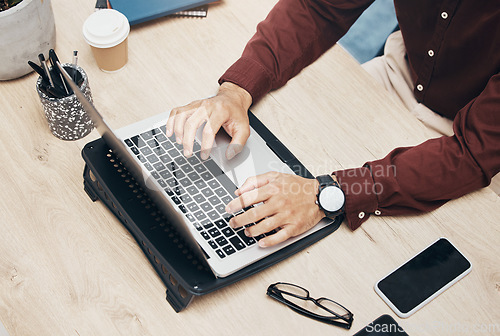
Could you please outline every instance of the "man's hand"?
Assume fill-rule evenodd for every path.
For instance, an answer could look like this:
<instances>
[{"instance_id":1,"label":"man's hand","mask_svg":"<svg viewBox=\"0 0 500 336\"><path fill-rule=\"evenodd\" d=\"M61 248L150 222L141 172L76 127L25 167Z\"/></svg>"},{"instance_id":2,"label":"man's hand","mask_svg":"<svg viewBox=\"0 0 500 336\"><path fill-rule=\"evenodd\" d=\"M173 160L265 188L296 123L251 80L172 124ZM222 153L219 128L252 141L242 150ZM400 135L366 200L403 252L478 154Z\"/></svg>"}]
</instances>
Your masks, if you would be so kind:
<instances>
[{"instance_id":1,"label":"man's hand","mask_svg":"<svg viewBox=\"0 0 500 336\"><path fill-rule=\"evenodd\" d=\"M235 84L228 82L224 82L220 87L216 96L207 99L195 101L183 107L174 108L171 112L166 125L166 131L168 138L175 133L177 144L183 144L185 157L190 157L193 151L193 147L196 131L204 124L201 143L201 156L203 160L209 156L216 134L221 126L233 138L226 151L226 158L230 159L240 152L245 144L250 134L249 122L247 112L252 102L252 98L248 92Z\"/></svg>"},{"instance_id":2,"label":"man's hand","mask_svg":"<svg viewBox=\"0 0 500 336\"><path fill-rule=\"evenodd\" d=\"M258 223L245 229L247 236L255 237L278 228L277 232L260 240L258 244L262 247L271 246L282 242L289 238L302 234L314 226L323 218L324 214L315 202L319 184L316 179L308 179L294 175L275 172L271 172L254 177L249 178L235 193L238 197L230 202L226 207L227 213L233 213L255 204L262 203L239 215L234 217L230 221L230 225L234 228L253 223Z\"/></svg>"}]
</instances>

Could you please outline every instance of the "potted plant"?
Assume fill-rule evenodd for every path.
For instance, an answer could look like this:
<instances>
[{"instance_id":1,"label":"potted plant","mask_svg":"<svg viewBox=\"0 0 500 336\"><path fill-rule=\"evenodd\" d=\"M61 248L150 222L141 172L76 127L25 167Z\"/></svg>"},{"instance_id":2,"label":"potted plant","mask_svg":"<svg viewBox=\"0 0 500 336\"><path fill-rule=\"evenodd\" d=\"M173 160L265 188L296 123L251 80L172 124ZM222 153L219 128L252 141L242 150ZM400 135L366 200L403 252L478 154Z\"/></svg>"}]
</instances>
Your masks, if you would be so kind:
<instances>
[{"instance_id":1,"label":"potted plant","mask_svg":"<svg viewBox=\"0 0 500 336\"><path fill-rule=\"evenodd\" d=\"M50 0L0 0L0 80L7 80L20 77L32 71L27 63L29 59L36 62L38 58L38 54L43 53L47 56L48 50L55 47L55 42L56 38L54 18Z\"/></svg>"}]
</instances>

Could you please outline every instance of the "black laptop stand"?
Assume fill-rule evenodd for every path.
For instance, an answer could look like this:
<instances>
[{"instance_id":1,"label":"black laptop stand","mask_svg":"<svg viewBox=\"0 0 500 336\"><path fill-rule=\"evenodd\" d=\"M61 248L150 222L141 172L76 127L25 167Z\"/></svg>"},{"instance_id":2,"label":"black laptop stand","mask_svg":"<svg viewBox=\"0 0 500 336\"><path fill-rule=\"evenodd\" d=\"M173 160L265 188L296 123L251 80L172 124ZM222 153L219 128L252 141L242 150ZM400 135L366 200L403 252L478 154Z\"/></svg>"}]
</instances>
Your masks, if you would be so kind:
<instances>
[{"instance_id":1,"label":"black laptop stand","mask_svg":"<svg viewBox=\"0 0 500 336\"><path fill-rule=\"evenodd\" d=\"M336 230L340 225L342 218L338 218L330 225L225 278L216 278L211 271L204 266L190 250L177 233L166 217L160 212L127 170L116 158L102 138L86 144L81 153L86 163L83 174L85 191L93 201L101 200L115 215L129 231L136 240L166 286L166 298L176 312L180 312L190 303L194 296L206 294L236 282L275 264L307 247ZM295 172L307 177L313 177L300 163L250 111L250 124L264 139L277 155L281 157Z\"/></svg>"}]
</instances>

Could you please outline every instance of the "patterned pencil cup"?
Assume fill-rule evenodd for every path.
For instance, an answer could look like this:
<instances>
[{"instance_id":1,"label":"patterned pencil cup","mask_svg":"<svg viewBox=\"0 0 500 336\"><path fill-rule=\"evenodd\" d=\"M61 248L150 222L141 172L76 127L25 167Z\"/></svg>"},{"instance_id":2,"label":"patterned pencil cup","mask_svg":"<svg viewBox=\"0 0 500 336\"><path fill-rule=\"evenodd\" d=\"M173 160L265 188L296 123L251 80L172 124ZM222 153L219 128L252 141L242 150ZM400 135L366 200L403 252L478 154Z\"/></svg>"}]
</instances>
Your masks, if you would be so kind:
<instances>
[{"instance_id":1,"label":"patterned pencil cup","mask_svg":"<svg viewBox=\"0 0 500 336\"><path fill-rule=\"evenodd\" d=\"M42 86L42 78L39 77L36 84L36 88L42 104L45 115L47 119L49 128L52 134L58 138L63 140L67 140L71 141L80 139L86 136L93 130L94 126L92 122L85 111L74 93L68 96L60 98L54 98ZM71 77L75 73L76 82L79 86L81 90L90 102L93 102L87 76L85 72L81 67L66 63L62 65Z\"/></svg>"}]
</instances>

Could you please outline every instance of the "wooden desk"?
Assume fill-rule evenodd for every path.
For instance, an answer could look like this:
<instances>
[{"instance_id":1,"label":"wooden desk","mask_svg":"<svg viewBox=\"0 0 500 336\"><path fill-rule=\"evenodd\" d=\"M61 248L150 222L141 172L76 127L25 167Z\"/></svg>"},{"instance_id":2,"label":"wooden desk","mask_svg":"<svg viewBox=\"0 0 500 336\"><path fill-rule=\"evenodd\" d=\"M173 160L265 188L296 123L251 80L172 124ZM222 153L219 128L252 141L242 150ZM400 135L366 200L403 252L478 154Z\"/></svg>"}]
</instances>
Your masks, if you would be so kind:
<instances>
[{"instance_id":1,"label":"wooden desk","mask_svg":"<svg viewBox=\"0 0 500 336\"><path fill-rule=\"evenodd\" d=\"M185 311L176 314L165 299L165 287L131 236L101 203L92 203L83 190L81 147L98 136L95 131L85 139L65 143L50 134L35 88L36 75L32 74L17 80L0 83L1 118L0 211L0 318L10 335L323 335L351 335L378 316L391 311L373 291L374 282L440 236L449 237L473 263L473 272L409 319L397 321L412 335L489 335L500 332L500 235L498 223L500 200L492 191L485 190L473 193L422 216L372 218L354 233L344 226L336 232L308 249L261 273L217 292L195 299ZM129 41L130 59L126 68L113 75L99 71L82 37L81 28L86 17L92 13L94 0L52 0L57 30L57 51L61 61L69 61L73 50L79 50L79 63L88 73L96 105L113 127L117 128L216 92L218 76L238 57L260 21L266 16L275 1L257 0L250 1L224 0L223 4L211 7L207 19L163 19L132 28ZM421 125L374 83L344 51L336 47L282 88L268 96L252 109L314 174L326 173L342 167L354 167L383 156L395 147L420 143L429 135ZM266 286L277 281L293 282L308 288L313 296L325 296L339 301L355 313L355 321L350 332L302 317L266 296Z\"/></svg>"}]
</instances>

